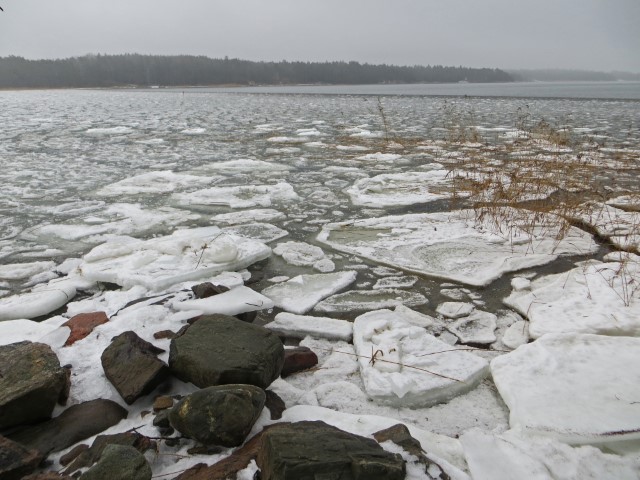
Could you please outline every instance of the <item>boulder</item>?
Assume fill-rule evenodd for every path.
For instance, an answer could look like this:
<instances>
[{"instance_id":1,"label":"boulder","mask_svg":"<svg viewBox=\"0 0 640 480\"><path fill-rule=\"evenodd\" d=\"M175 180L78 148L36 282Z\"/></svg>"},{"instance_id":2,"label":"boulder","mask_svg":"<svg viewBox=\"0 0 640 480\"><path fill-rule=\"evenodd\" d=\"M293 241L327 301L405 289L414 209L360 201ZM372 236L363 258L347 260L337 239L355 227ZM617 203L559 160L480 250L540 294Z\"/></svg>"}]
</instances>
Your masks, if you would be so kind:
<instances>
[{"instance_id":1,"label":"boulder","mask_svg":"<svg viewBox=\"0 0 640 480\"><path fill-rule=\"evenodd\" d=\"M0 479L5 480L18 480L29 474L35 470L43 458L39 451L28 449L19 444L12 441L7 438L0 436Z\"/></svg>"},{"instance_id":2,"label":"boulder","mask_svg":"<svg viewBox=\"0 0 640 480\"><path fill-rule=\"evenodd\" d=\"M90 313L84 313L76 315L62 325L70 328L71 332L64 346L69 346L86 337L92 332L94 328L109 321L109 320L105 312L94 312Z\"/></svg>"},{"instance_id":3,"label":"boulder","mask_svg":"<svg viewBox=\"0 0 640 480\"><path fill-rule=\"evenodd\" d=\"M184 435L205 444L211 444L229 447L239 446L244 441L261 412L265 403L265 394L263 390L252 385L220 385L206 388L196 392L180 400L172 409L169 414L170 424Z\"/></svg>"},{"instance_id":4,"label":"boulder","mask_svg":"<svg viewBox=\"0 0 640 480\"><path fill-rule=\"evenodd\" d=\"M101 435L97 436L90 448L87 448L79 452L65 471L64 474L71 474L80 469L92 466L101 458L106 447L110 445L116 445L133 447L138 451L143 453L155 444L147 437L135 432L125 432L111 435Z\"/></svg>"},{"instance_id":5,"label":"boulder","mask_svg":"<svg viewBox=\"0 0 640 480\"><path fill-rule=\"evenodd\" d=\"M103 399L98 399L69 407L57 417L44 423L25 428L11 434L9 438L31 449L36 449L44 455L53 452L62 450L82 440L97 434L116 424L127 416L127 411L115 402Z\"/></svg>"},{"instance_id":6,"label":"boulder","mask_svg":"<svg viewBox=\"0 0 640 480\"><path fill-rule=\"evenodd\" d=\"M222 285L215 285L210 282L206 282L196 285L192 286L191 289L194 294L196 298L201 299L229 291L230 289L229 287Z\"/></svg>"},{"instance_id":7,"label":"boulder","mask_svg":"<svg viewBox=\"0 0 640 480\"><path fill-rule=\"evenodd\" d=\"M265 407L270 411L270 420L277 420L282 418L282 414L287 407L284 401L278 394L271 390L266 390L265 393L266 394Z\"/></svg>"},{"instance_id":8,"label":"boulder","mask_svg":"<svg viewBox=\"0 0 640 480\"><path fill-rule=\"evenodd\" d=\"M63 397L67 381L67 374L60 364L57 356L48 345L24 341L0 347L0 430L10 427L32 423L49 418L55 405Z\"/></svg>"},{"instance_id":9,"label":"boulder","mask_svg":"<svg viewBox=\"0 0 640 480\"><path fill-rule=\"evenodd\" d=\"M284 347L277 335L262 327L244 322L226 315L217 314L202 317L183 331L181 335L171 341L169 361L169 367L176 377L186 382L190 382L201 388L218 385L231 384L250 384L265 389L280 375L284 360Z\"/></svg>"},{"instance_id":10,"label":"boulder","mask_svg":"<svg viewBox=\"0 0 640 480\"><path fill-rule=\"evenodd\" d=\"M164 351L143 340L134 331L127 331L113 338L112 342L102 353L101 360L104 371L107 377L117 390L127 404L131 404L140 397L149 393L167 378L169 372L167 365L155 356Z\"/></svg>"},{"instance_id":11,"label":"boulder","mask_svg":"<svg viewBox=\"0 0 640 480\"><path fill-rule=\"evenodd\" d=\"M316 354L307 347L298 347L285 349L284 360L284 364L281 373L282 379L294 373L314 367L318 362L318 358Z\"/></svg>"},{"instance_id":12,"label":"boulder","mask_svg":"<svg viewBox=\"0 0 640 480\"><path fill-rule=\"evenodd\" d=\"M318 421L312 422L305 421L289 424L285 423L276 425L262 435L261 448L257 457L257 464L261 471L262 480L297 480L307 478L338 478L342 480L403 480L405 476L405 464L401 456L387 452L374 440L345 432L337 428Z\"/></svg>"},{"instance_id":13,"label":"boulder","mask_svg":"<svg viewBox=\"0 0 640 480\"><path fill-rule=\"evenodd\" d=\"M144 456L135 448L131 446L119 445L115 445L111 444L106 446L98 462L91 468L81 475L81 480L110 480L117 478L131 480L150 480L152 476L152 472L150 467Z\"/></svg>"}]
</instances>

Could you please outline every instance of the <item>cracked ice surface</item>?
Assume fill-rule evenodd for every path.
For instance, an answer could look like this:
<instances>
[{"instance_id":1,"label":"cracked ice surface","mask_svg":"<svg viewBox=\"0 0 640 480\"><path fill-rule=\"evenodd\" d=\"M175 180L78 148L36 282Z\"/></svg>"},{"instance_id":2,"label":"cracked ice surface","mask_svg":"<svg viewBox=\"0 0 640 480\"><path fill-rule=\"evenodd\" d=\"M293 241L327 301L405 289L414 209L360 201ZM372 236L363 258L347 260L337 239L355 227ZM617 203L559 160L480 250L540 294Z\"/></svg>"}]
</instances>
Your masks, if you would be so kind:
<instances>
[{"instance_id":1,"label":"cracked ice surface","mask_svg":"<svg viewBox=\"0 0 640 480\"><path fill-rule=\"evenodd\" d=\"M504 234L493 233L486 225L476 224L472 211L463 210L455 212L391 216L328 224L324 226L317 239L335 249L350 254L355 254L379 263L417 273L476 286L485 286L505 273L550 263L560 255L582 255L596 252L597 246L590 235L576 228L570 228L562 240L555 239L561 224L554 228L536 229L532 235L514 227L510 231L503 228ZM504 209L508 213L514 209Z\"/></svg>"},{"instance_id":2,"label":"cracked ice surface","mask_svg":"<svg viewBox=\"0 0 640 480\"><path fill-rule=\"evenodd\" d=\"M224 233L217 227L204 227L193 229L177 230L173 234L144 241L124 237L116 238L96 247L84 257L85 262L81 266L84 276L92 281L115 283L126 288L136 285L141 285L151 290L160 290L180 282L202 279L223 271L232 271L241 269L270 256L272 250L263 243L253 240Z\"/></svg>"},{"instance_id":3,"label":"cracked ice surface","mask_svg":"<svg viewBox=\"0 0 640 480\"><path fill-rule=\"evenodd\" d=\"M488 361L471 353L457 350L435 338L422 328L412 325L404 319L402 313L388 310L379 310L362 314L354 321L354 342L361 374L367 395L378 403L396 406L424 407L447 401L456 396L471 390L488 374ZM373 351L375 361L371 360Z\"/></svg>"},{"instance_id":4,"label":"cracked ice surface","mask_svg":"<svg viewBox=\"0 0 640 480\"><path fill-rule=\"evenodd\" d=\"M514 351L496 358L491 363L491 370L496 386L510 410L510 424L512 428L521 428L527 432L550 436L571 444L596 444L640 439L640 406L637 401L640 396L640 365L637 360L640 353L640 339L631 337L612 337L588 334L547 334L532 343L520 346Z\"/></svg>"}]
</instances>

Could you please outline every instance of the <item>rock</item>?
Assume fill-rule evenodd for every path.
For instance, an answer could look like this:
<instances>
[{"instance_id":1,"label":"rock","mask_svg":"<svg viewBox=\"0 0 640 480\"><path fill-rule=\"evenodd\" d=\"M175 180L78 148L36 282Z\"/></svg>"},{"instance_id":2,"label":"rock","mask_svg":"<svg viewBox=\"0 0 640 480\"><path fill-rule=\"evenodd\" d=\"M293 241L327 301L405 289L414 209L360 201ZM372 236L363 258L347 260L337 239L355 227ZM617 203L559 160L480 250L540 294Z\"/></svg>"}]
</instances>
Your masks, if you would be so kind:
<instances>
[{"instance_id":1,"label":"rock","mask_svg":"<svg viewBox=\"0 0 640 480\"><path fill-rule=\"evenodd\" d=\"M289 348L285 349L284 358L284 363L281 374L282 378L284 378L294 373L314 367L318 362L318 358L316 354L307 347L297 347L293 348Z\"/></svg>"},{"instance_id":2,"label":"rock","mask_svg":"<svg viewBox=\"0 0 640 480\"><path fill-rule=\"evenodd\" d=\"M18 480L34 471L40 463L43 458L39 451L27 449L23 446L4 437L0 436L0 479L5 480Z\"/></svg>"},{"instance_id":3,"label":"rock","mask_svg":"<svg viewBox=\"0 0 640 480\"><path fill-rule=\"evenodd\" d=\"M278 424L266 427L259 433L246 442L243 446L237 449L229 456L213 465L209 466L205 464L198 464L182 473L176 480L204 480L234 478L237 472L244 469L252 460L256 458L261 444L261 440L264 433Z\"/></svg>"},{"instance_id":4,"label":"rock","mask_svg":"<svg viewBox=\"0 0 640 480\"><path fill-rule=\"evenodd\" d=\"M222 285L215 285L210 282L206 282L193 286L191 289L196 297L196 298L201 299L229 291L230 289L229 287Z\"/></svg>"},{"instance_id":5,"label":"rock","mask_svg":"<svg viewBox=\"0 0 640 480\"><path fill-rule=\"evenodd\" d=\"M156 339L172 339L176 337L177 336L176 332L175 332L171 330L163 330L154 333L153 336Z\"/></svg>"},{"instance_id":6,"label":"rock","mask_svg":"<svg viewBox=\"0 0 640 480\"><path fill-rule=\"evenodd\" d=\"M89 335L93 330L96 327L109 321L109 320L105 312L93 312L91 313L83 313L74 316L62 325L70 328L71 332L64 346L69 346Z\"/></svg>"},{"instance_id":7,"label":"rock","mask_svg":"<svg viewBox=\"0 0 640 480\"><path fill-rule=\"evenodd\" d=\"M133 447L121 445L107 445L104 450L98 463L80 476L81 480L110 480L117 478L131 480L150 480L152 476L152 472L150 467L144 456Z\"/></svg>"},{"instance_id":8,"label":"rock","mask_svg":"<svg viewBox=\"0 0 640 480\"><path fill-rule=\"evenodd\" d=\"M64 474L71 474L82 468L89 467L98 461L102 456L105 449L110 445L116 445L132 447L141 453L143 453L155 444L150 439L136 432L126 432L112 435L101 435L97 436L90 448L88 448L78 454L69 467L65 470Z\"/></svg>"},{"instance_id":9,"label":"rock","mask_svg":"<svg viewBox=\"0 0 640 480\"><path fill-rule=\"evenodd\" d=\"M338 478L346 480L403 480L405 476L405 462L400 456L386 452L374 440L351 434L321 422L304 422L277 424L262 435L261 447L257 457L257 464L261 471L262 480L296 480L306 478Z\"/></svg>"},{"instance_id":10,"label":"rock","mask_svg":"<svg viewBox=\"0 0 640 480\"><path fill-rule=\"evenodd\" d=\"M73 462L76 458L89 449L89 445L85 444L79 444L68 452L68 453L60 457L59 462L62 466L66 466Z\"/></svg>"},{"instance_id":11,"label":"rock","mask_svg":"<svg viewBox=\"0 0 640 480\"><path fill-rule=\"evenodd\" d=\"M42 473L38 473L26 476L21 479L23 480L75 480L71 477L53 472L44 472Z\"/></svg>"},{"instance_id":12,"label":"rock","mask_svg":"<svg viewBox=\"0 0 640 480\"><path fill-rule=\"evenodd\" d=\"M282 418L282 413L286 408L286 404L278 394L271 390L266 390L265 392L266 396L265 407L267 407L270 412L270 420L276 420Z\"/></svg>"},{"instance_id":13,"label":"rock","mask_svg":"<svg viewBox=\"0 0 640 480\"><path fill-rule=\"evenodd\" d=\"M115 402L103 399L98 399L69 407L57 417L44 423L25 428L9 435L12 440L22 444L28 448L36 449L44 455L53 452L62 450L82 440L97 434L116 424L127 416L127 411Z\"/></svg>"},{"instance_id":14,"label":"rock","mask_svg":"<svg viewBox=\"0 0 640 480\"><path fill-rule=\"evenodd\" d=\"M165 395L166 396L160 396L155 398L153 405L153 410L156 412L166 409L171 408L173 405L173 398Z\"/></svg>"},{"instance_id":15,"label":"rock","mask_svg":"<svg viewBox=\"0 0 640 480\"><path fill-rule=\"evenodd\" d=\"M246 323L232 317L218 314L202 317L190 326L177 338L171 341L169 363L172 373L178 378L202 388L210 386L228 384L252 384L264 389L280 375L284 360L284 347L276 334L262 327Z\"/></svg>"},{"instance_id":16,"label":"rock","mask_svg":"<svg viewBox=\"0 0 640 480\"><path fill-rule=\"evenodd\" d=\"M167 365L155 356L164 351L143 340L132 331L127 331L113 338L112 342L102 353L101 360L106 376L118 391L127 404L131 404L140 397L152 391L167 378L169 372Z\"/></svg>"},{"instance_id":17,"label":"rock","mask_svg":"<svg viewBox=\"0 0 640 480\"><path fill-rule=\"evenodd\" d=\"M26 424L30 424L50 417L55 405L60 399L66 387L67 377L65 369L61 368L58 358L49 346L44 344L27 342L20 342L0 347L0 430L10 427Z\"/></svg>"},{"instance_id":18,"label":"rock","mask_svg":"<svg viewBox=\"0 0 640 480\"><path fill-rule=\"evenodd\" d=\"M260 414L265 403L265 394L263 390L252 385L223 385L205 388L184 398L177 403L170 412L169 417L172 426L186 436L205 444L221 445L227 447L239 446L245 439Z\"/></svg>"}]
</instances>

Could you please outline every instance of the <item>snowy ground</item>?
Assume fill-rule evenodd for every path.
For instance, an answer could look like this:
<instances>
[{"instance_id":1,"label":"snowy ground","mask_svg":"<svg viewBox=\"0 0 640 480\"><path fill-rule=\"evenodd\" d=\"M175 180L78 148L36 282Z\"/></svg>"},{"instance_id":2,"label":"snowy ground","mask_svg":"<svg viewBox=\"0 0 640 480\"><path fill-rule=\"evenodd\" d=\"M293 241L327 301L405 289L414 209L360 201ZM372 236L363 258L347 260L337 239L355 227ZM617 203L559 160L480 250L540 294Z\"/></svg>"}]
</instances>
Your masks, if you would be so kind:
<instances>
[{"instance_id":1,"label":"snowy ground","mask_svg":"<svg viewBox=\"0 0 640 480\"><path fill-rule=\"evenodd\" d=\"M521 106L509 100L468 100L479 113L470 125L477 138L459 138L472 130L456 128L433 100L388 99L387 114L396 139L387 143L378 112L356 97L308 97L166 95L167 104L154 104L149 94L96 92L2 94L12 120L1 134L0 153L7 167L0 174L0 344L26 339L48 343L73 371L70 405L98 397L112 399L129 409L129 417L106 433L138 428L141 434L158 436L150 416L142 417L157 391L128 407L102 373L99 357L113 336L130 329L167 352L170 340L153 338L154 332L179 329L199 314L258 312L256 322L288 336L288 343L308 346L319 356L319 367L275 381L271 387L287 404L283 421L319 419L363 436L402 421L452 479L530 479L640 478L640 373L636 366L640 348L640 300L638 256L611 252L592 237L590 230L628 249L636 248L634 211L638 153L628 143L640 141L639 128L615 123L610 107L591 102L536 101L531 106L546 116L575 113L581 128L574 152L602 162L597 175L612 190L609 204L599 204L606 216L575 217L593 229L564 228L560 218L535 229L478 218L446 172L455 164L484 159L484 174L491 174L504 158L571 156L566 149L529 134L504 116ZM188 444L175 449L161 443L159 454L148 456L155 476L163 476L202 462L211 464L227 455L187 456ZM64 347L70 329L61 325L75 313L105 311L110 320L80 342ZM189 287L205 280L231 289L202 301L191 298ZM98 99L94 121L74 112L89 99ZM176 381L164 387L170 393L189 393L196 387ZM409 460L407 479L428 478ZM509 206L499 218L518 218L519 210ZM611 150L592 147L604 135ZM632 115L629 104L618 101L615 108ZM271 422L264 411L254 431ZM61 165L60 156L76 162L73 167Z\"/></svg>"}]
</instances>

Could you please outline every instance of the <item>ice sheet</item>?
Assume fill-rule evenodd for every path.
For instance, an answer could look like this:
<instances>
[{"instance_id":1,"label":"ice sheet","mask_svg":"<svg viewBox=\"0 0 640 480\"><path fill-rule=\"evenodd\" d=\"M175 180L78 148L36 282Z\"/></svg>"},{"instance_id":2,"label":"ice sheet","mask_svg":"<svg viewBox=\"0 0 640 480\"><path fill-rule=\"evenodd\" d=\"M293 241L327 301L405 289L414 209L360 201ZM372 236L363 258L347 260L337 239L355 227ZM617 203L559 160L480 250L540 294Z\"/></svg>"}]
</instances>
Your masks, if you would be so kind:
<instances>
[{"instance_id":1,"label":"ice sheet","mask_svg":"<svg viewBox=\"0 0 640 480\"><path fill-rule=\"evenodd\" d=\"M353 324L347 321L323 317L297 315L285 312L278 313L273 321L265 325L265 328L281 333L289 337L296 338L304 338L308 336L333 340L338 340L351 341L353 333Z\"/></svg>"},{"instance_id":2,"label":"ice sheet","mask_svg":"<svg viewBox=\"0 0 640 480\"><path fill-rule=\"evenodd\" d=\"M285 182L283 182L273 185L249 185L226 187L214 187L189 193L173 194L173 198L179 203L183 205L224 205L234 208L269 207L276 202L286 202L295 200L299 198L291 185Z\"/></svg>"}]
</instances>

